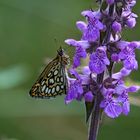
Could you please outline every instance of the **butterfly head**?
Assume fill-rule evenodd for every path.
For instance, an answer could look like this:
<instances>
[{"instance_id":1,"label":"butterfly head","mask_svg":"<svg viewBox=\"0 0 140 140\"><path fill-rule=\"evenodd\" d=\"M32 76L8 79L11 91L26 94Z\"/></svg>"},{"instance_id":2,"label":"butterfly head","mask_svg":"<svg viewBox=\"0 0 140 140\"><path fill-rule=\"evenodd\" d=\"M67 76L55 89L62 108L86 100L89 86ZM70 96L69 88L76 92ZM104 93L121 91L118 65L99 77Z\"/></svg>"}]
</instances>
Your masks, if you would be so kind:
<instances>
[{"instance_id":1,"label":"butterfly head","mask_svg":"<svg viewBox=\"0 0 140 140\"><path fill-rule=\"evenodd\" d=\"M58 55L63 56L64 52L64 48L63 50L61 46L60 46L59 50L57 50Z\"/></svg>"}]
</instances>

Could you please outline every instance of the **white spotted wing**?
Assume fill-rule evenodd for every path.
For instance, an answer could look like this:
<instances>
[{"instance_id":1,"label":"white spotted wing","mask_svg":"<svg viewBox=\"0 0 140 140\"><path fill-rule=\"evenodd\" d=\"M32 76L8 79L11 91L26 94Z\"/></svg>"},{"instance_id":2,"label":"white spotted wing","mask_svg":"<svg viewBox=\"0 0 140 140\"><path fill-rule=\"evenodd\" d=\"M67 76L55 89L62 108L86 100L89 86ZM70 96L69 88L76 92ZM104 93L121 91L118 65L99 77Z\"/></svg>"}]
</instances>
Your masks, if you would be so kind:
<instances>
[{"instance_id":1,"label":"white spotted wing","mask_svg":"<svg viewBox=\"0 0 140 140\"><path fill-rule=\"evenodd\" d=\"M32 97L43 98L48 98L58 96L56 95L66 94L67 86L66 70L65 65L67 65L68 57L64 56L64 53L59 51L57 57L49 63L41 74L36 82L32 87L29 93Z\"/></svg>"}]
</instances>

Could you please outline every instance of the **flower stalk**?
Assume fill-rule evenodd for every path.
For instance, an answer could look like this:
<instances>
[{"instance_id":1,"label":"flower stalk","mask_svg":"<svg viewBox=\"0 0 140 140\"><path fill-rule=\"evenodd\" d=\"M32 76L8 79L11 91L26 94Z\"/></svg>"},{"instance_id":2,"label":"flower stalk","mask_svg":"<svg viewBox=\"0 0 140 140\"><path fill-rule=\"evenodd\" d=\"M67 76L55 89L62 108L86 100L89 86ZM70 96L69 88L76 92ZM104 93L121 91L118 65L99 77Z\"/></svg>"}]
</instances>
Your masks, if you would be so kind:
<instances>
[{"instance_id":1,"label":"flower stalk","mask_svg":"<svg viewBox=\"0 0 140 140\"><path fill-rule=\"evenodd\" d=\"M99 89L96 94L96 96L94 100L94 102L95 102L93 111L92 111L89 129L89 133L88 140L96 140L97 138L98 133L101 120L102 116L102 109L100 108L100 104L102 100L102 95ZM99 82L98 84L102 83L104 74L103 72L102 74L98 75L98 82Z\"/></svg>"},{"instance_id":2,"label":"flower stalk","mask_svg":"<svg viewBox=\"0 0 140 140\"><path fill-rule=\"evenodd\" d=\"M92 112L91 117L90 125L89 132L88 140L96 140L97 138L99 128L101 120L102 112L101 108L100 107L100 101L101 103L100 95L99 98L98 96L96 100L98 101L96 101L97 103L95 107L95 110Z\"/></svg>"},{"instance_id":3,"label":"flower stalk","mask_svg":"<svg viewBox=\"0 0 140 140\"><path fill-rule=\"evenodd\" d=\"M88 140L97 140L98 133L101 121L102 115L102 109L100 108L100 104L102 100L103 99L102 94L100 91L100 89L96 94L96 96L94 100L96 103L94 108L95 108L92 113L91 116L90 127L89 131L89 135ZM105 34L105 35L100 36L103 37L100 40L100 44L107 44L109 42L111 34L111 26L109 25L108 29ZM97 84L99 85L103 85L103 82L104 72L102 73L97 75ZM112 16L114 8L114 4L110 6L109 9L109 15ZM109 68L109 72L111 78L112 74L113 63L110 63ZM100 12L101 11L106 8L104 4L100 4L103 5L104 5L104 6L101 6Z\"/></svg>"}]
</instances>

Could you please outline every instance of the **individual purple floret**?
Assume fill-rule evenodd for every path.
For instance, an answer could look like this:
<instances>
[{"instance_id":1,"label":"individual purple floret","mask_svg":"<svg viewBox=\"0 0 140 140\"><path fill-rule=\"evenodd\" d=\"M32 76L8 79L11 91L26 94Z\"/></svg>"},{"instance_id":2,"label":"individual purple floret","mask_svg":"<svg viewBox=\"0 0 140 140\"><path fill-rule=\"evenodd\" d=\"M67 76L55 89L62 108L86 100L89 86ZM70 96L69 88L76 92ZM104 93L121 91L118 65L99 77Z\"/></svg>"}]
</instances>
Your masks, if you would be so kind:
<instances>
[{"instance_id":1,"label":"individual purple floret","mask_svg":"<svg viewBox=\"0 0 140 140\"><path fill-rule=\"evenodd\" d=\"M137 69L138 69L138 65L137 61L135 57L135 54L136 44L129 42L125 42L123 41L122 45L124 46L122 47L121 48L121 43L120 41L118 46L120 50L121 50L119 54L119 58L123 61L124 65L125 68L130 70Z\"/></svg>"},{"instance_id":2,"label":"individual purple floret","mask_svg":"<svg viewBox=\"0 0 140 140\"><path fill-rule=\"evenodd\" d=\"M100 107L105 109L104 110L104 111L109 117L114 118L119 116L122 112L122 108L119 102L116 98L113 97L114 95L115 90L111 89L106 89L108 90L104 91L104 100L101 102Z\"/></svg>"},{"instance_id":3,"label":"individual purple floret","mask_svg":"<svg viewBox=\"0 0 140 140\"><path fill-rule=\"evenodd\" d=\"M105 86L102 92L104 97L104 99L101 103L100 106L102 109L103 107L105 112L109 117L113 118L118 117L122 112L124 115L128 115L128 114L130 110L130 106L128 94L130 92L137 92L140 88L139 86L133 86L127 87L125 86L123 81L119 80L121 79L121 77L117 77L120 79L114 79L113 84L114 82L114 86L110 87L109 86L105 88Z\"/></svg>"},{"instance_id":4,"label":"individual purple floret","mask_svg":"<svg viewBox=\"0 0 140 140\"><path fill-rule=\"evenodd\" d=\"M90 47L89 46L89 45L88 41L77 41L73 39L69 39L65 40L65 42L66 43L71 46L74 46L76 51L75 52L74 58L72 59L74 59L73 64L73 68L78 68L76 67L80 66L80 62L81 58L86 58L87 54L86 53L86 48Z\"/></svg>"},{"instance_id":5,"label":"individual purple floret","mask_svg":"<svg viewBox=\"0 0 140 140\"><path fill-rule=\"evenodd\" d=\"M93 12L90 10L86 10L88 11L83 11L82 14L84 16L87 18L88 24L84 26L84 23L82 28L81 29L81 24L77 24L77 26L82 32L83 33L82 40L93 41L97 41L95 40L99 39L100 34L100 30L103 30L104 26L102 23L102 21L101 23L99 19L100 17L100 12L96 11L98 12Z\"/></svg>"},{"instance_id":6,"label":"individual purple floret","mask_svg":"<svg viewBox=\"0 0 140 140\"><path fill-rule=\"evenodd\" d=\"M109 59L107 58L106 51L106 47L105 46L101 46L102 47L98 47L96 50L96 52L92 53L90 56L89 67L92 72L95 73L99 74L106 70L106 65L109 65L110 63Z\"/></svg>"},{"instance_id":7,"label":"individual purple floret","mask_svg":"<svg viewBox=\"0 0 140 140\"><path fill-rule=\"evenodd\" d=\"M120 23L116 21L114 21L112 25L112 28L115 33L120 32L121 32L122 28Z\"/></svg>"},{"instance_id":8,"label":"individual purple floret","mask_svg":"<svg viewBox=\"0 0 140 140\"><path fill-rule=\"evenodd\" d=\"M78 73L73 69L70 70L71 75L72 75L76 78L74 79L69 79L70 85L68 92L65 98L65 103L67 104L71 102L72 100L81 98L81 97L83 93L82 80Z\"/></svg>"}]
</instances>

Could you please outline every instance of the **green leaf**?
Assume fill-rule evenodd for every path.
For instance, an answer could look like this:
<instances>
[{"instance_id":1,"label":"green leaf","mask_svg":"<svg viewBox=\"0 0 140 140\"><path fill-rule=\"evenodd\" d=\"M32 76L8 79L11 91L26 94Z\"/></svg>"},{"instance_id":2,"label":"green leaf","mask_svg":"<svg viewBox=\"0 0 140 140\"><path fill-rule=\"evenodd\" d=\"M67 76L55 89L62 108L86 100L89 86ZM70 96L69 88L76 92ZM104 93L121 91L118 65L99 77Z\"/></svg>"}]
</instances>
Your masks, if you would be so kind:
<instances>
[{"instance_id":1,"label":"green leaf","mask_svg":"<svg viewBox=\"0 0 140 140\"><path fill-rule=\"evenodd\" d=\"M94 101L92 102L85 102L86 112L86 123L87 123L90 117L94 107Z\"/></svg>"}]
</instances>

